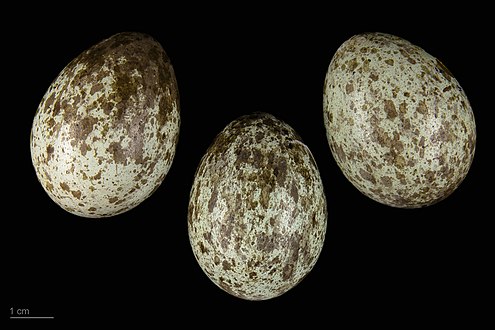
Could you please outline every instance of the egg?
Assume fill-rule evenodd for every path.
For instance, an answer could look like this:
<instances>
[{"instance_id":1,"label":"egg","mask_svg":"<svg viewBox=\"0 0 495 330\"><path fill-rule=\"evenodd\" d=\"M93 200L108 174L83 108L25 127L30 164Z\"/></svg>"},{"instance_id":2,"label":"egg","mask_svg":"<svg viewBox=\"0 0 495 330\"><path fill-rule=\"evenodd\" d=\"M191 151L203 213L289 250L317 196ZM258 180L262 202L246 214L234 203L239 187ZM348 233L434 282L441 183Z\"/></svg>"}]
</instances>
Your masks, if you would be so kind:
<instances>
[{"instance_id":1,"label":"egg","mask_svg":"<svg viewBox=\"0 0 495 330\"><path fill-rule=\"evenodd\" d=\"M265 300L279 296L297 285L311 270L316 263L323 246L326 230L327 208L323 186L317 166L311 152L298 135L290 126L267 113L255 113L235 119L217 136L201 160L196 172L190 195L188 214L188 229L191 246L197 261L205 273L217 286L234 296L248 300Z\"/></svg>"},{"instance_id":2,"label":"egg","mask_svg":"<svg viewBox=\"0 0 495 330\"><path fill-rule=\"evenodd\" d=\"M414 208L431 205L449 196L461 183L467 175L474 157L476 140L475 118L466 94L452 74L442 62L419 47L399 37L383 33L366 33L352 36L338 48L331 61L325 78L323 103L324 121L328 141L333 157L347 179L362 193L374 200L393 207Z\"/></svg>"},{"instance_id":3,"label":"egg","mask_svg":"<svg viewBox=\"0 0 495 330\"><path fill-rule=\"evenodd\" d=\"M83 52L69 63L54 80L43 97L33 120L30 143L31 157L38 180L51 199L67 211L79 216L94 218L108 217L123 213L137 206L157 189L170 169L178 141L180 122L179 96L177 83L171 61L160 44L149 35L135 32L117 33Z\"/></svg>"}]
</instances>

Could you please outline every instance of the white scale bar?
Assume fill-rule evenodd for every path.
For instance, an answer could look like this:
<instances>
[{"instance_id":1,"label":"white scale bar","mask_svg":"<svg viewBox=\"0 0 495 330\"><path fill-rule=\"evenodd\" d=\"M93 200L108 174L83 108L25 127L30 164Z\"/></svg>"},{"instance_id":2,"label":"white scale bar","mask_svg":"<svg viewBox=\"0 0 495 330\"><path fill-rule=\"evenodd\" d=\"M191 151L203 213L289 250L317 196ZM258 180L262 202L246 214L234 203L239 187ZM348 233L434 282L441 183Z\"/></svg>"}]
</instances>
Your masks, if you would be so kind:
<instances>
[{"instance_id":1,"label":"white scale bar","mask_svg":"<svg viewBox=\"0 0 495 330\"><path fill-rule=\"evenodd\" d=\"M54 317L52 316L11 316L10 319L54 319Z\"/></svg>"}]
</instances>

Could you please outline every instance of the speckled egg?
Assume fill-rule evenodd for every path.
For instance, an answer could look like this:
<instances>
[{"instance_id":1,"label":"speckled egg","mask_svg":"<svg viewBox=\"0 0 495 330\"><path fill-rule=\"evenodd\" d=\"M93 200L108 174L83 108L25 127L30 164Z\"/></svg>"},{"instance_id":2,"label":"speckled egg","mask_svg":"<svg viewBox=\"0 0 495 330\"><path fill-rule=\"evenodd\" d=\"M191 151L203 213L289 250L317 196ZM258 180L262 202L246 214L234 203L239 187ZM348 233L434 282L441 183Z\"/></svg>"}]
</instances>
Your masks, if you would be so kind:
<instances>
[{"instance_id":1,"label":"speckled egg","mask_svg":"<svg viewBox=\"0 0 495 330\"><path fill-rule=\"evenodd\" d=\"M203 157L196 172L189 203L188 226L190 241L196 259L203 270L216 285L234 296L249 300L264 300L279 296L295 286L308 274L315 264L322 249L326 230L327 209L323 187L317 166L311 152L294 130L285 123L266 113L256 113L235 119L218 135Z\"/></svg>"},{"instance_id":2,"label":"speckled egg","mask_svg":"<svg viewBox=\"0 0 495 330\"><path fill-rule=\"evenodd\" d=\"M451 73L440 61L417 46L396 36L380 33L366 33L354 36L343 43L332 58L325 80L324 91L324 122L330 147L337 164L350 182L365 195L381 203L396 207L413 208L431 205L449 196L461 183L469 171L475 152L476 133L474 116L469 102L461 86Z\"/></svg>"},{"instance_id":3,"label":"speckled egg","mask_svg":"<svg viewBox=\"0 0 495 330\"><path fill-rule=\"evenodd\" d=\"M149 35L138 33L119 33L95 45L82 53L68 64L49 87L40 104L33 122L30 142L32 161L38 178L48 195L64 209L76 215L95 218L113 216L134 208L154 192L159 186L168 172L173 160L178 140L180 121L178 88L172 65L161 45Z\"/></svg>"}]
</instances>

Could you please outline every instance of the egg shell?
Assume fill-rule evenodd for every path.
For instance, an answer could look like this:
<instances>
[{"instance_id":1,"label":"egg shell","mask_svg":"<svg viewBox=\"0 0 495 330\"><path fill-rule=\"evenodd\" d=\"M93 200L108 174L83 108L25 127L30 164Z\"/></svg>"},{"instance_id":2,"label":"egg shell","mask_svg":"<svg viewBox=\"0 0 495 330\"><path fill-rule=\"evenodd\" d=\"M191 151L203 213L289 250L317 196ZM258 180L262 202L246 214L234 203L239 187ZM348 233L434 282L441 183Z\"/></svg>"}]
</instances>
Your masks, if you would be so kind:
<instances>
[{"instance_id":1,"label":"egg shell","mask_svg":"<svg viewBox=\"0 0 495 330\"><path fill-rule=\"evenodd\" d=\"M173 160L178 141L180 122L178 86L170 60L160 44L149 35L133 32L127 32L114 35L83 52L66 66L49 87L40 104L33 121L30 144L32 160L38 179L49 196L64 209L76 215L95 218L113 216L127 211L138 205L157 189L168 172Z\"/></svg>"},{"instance_id":2,"label":"egg shell","mask_svg":"<svg viewBox=\"0 0 495 330\"><path fill-rule=\"evenodd\" d=\"M465 93L450 71L437 59L419 47L399 37L382 33L365 33L351 37L341 45L334 55L327 71L324 88L324 122L331 151L336 162L349 181L364 194L381 203L396 207L413 208L431 205L449 196L460 184L467 175L475 154L476 132L474 115Z\"/></svg>"},{"instance_id":3,"label":"egg shell","mask_svg":"<svg viewBox=\"0 0 495 330\"><path fill-rule=\"evenodd\" d=\"M190 241L196 259L203 270L214 283L227 292L237 297L250 300L263 300L279 296L295 286L308 274L315 264L322 249L326 230L327 209L325 196L318 169L311 152L294 130L285 123L266 113L256 113L235 119L218 135L203 157L197 170L190 196L188 219L188 226Z\"/></svg>"}]
</instances>

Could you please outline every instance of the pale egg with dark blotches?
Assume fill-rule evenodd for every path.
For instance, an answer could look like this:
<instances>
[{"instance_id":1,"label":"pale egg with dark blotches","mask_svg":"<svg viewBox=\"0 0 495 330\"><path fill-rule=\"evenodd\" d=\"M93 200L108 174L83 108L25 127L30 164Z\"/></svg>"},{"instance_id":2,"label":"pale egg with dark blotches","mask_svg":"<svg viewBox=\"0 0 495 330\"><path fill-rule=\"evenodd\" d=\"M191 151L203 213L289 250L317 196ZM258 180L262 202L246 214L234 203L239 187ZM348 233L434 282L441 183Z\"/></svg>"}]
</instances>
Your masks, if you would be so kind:
<instances>
[{"instance_id":1,"label":"pale egg with dark blotches","mask_svg":"<svg viewBox=\"0 0 495 330\"><path fill-rule=\"evenodd\" d=\"M327 222L327 206L323 186L317 166L309 149L302 141L300 137L289 125L269 114L255 113L235 119L217 136L201 160L196 172L190 195L188 214L188 232L194 256L205 273L217 286L234 296L249 300L263 300L273 298L283 294L294 287L308 275L317 261L323 246Z\"/></svg>"},{"instance_id":2,"label":"pale egg with dark blotches","mask_svg":"<svg viewBox=\"0 0 495 330\"><path fill-rule=\"evenodd\" d=\"M442 62L419 47L397 36L381 33L366 33L352 36L340 46L332 58L326 76L324 87L324 120L329 146L336 162L349 181L365 195L381 203L396 207L413 208L431 205L449 196L461 183L468 173L474 157L476 140L475 118L469 101L460 84Z\"/></svg>"},{"instance_id":3,"label":"pale egg with dark blotches","mask_svg":"<svg viewBox=\"0 0 495 330\"><path fill-rule=\"evenodd\" d=\"M113 216L127 211L139 205L159 187L171 167L179 137L180 117L178 87L171 61L159 42L147 34L129 32L114 35L98 43L80 54L63 69L50 86L41 101L33 121L30 144L32 161L39 181L50 197L65 210L79 216L96 218Z\"/></svg>"}]
</instances>

